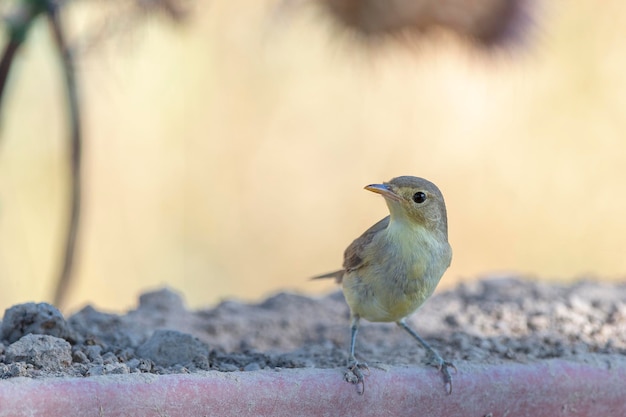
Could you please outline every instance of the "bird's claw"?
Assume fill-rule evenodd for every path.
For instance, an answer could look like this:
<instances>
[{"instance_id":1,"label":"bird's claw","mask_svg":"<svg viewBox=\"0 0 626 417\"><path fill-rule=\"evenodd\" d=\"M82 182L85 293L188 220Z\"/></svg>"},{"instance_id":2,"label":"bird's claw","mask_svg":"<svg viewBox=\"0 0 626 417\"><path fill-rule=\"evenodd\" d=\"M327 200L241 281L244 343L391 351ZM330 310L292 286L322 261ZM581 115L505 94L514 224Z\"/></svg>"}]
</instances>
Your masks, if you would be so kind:
<instances>
[{"instance_id":1,"label":"bird's claw","mask_svg":"<svg viewBox=\"0 0 626 417\"><path fill-rule=\"evenodd\" d=\"M458 372L457 368L452 362L446 361L441 358L437 358L437 362L436 367L442 374L444 382L444 386L448 395L452 394L452 377L450 373L449 369L453 369L455 374Z\"/></svg>"},{"instance_id":2,"label":"bird's claw","mask_svg":"<svg viewBox=\"0 0 626 417\"><path fill-rule=\"evenodd\" d=\"M354 361L349 364L347 369L344 375L344 379L348 382L357 385L357 391L359 395L363 395L364 391L364 380L365 376L362 371L367 371L367 375L369 375L369 368L366 363L361 363L357 361ZM361 384L361 388L359 391L358 385Z\"/></svg>"}]
</instances>

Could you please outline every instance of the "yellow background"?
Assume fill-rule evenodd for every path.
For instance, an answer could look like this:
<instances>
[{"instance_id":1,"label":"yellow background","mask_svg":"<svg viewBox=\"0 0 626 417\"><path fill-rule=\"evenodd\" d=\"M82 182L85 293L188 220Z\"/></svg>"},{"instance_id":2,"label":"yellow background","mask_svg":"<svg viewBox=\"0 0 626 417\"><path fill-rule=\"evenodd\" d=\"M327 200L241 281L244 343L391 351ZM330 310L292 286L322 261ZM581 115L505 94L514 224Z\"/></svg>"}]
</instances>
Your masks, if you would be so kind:
<instances>
[{"instance_id":1,"label":"yellow background","mask_svg":"<svg viewBox=\"0 0 626 417\"><path fill-rule=\"evenodd\" d=\"M504 53L481 55L449 40L371 50L339 32L308 8L282 15L268 1L225 0L197 3L196 12L184 27L176 27L155 16L97 43L80 55L79 68L85 119L85 182L82 225L75 282L66 312L89 303L111 311L132 308L140 291L166 285L179 289L192 307L206 306L225 298L256 300L283 289L320 294L333 288L332 283L309 282L306 277L340 268L344 247L387 212L383 200L361 187L400 175L424 176L439 185L447 200L454 260L439 289L486 275L512 272L548 280L622 279L626 270L626 51L626 6L622 1L558 0L542 3L537 25L526 44ZM45 21L38 22L12 73L0 125L0 310L18 302L48 300L59 268L67 209L66 118L61 77ZM76 10L68 22L76 35L96 20Z\"/></svg>"}]
</instances>

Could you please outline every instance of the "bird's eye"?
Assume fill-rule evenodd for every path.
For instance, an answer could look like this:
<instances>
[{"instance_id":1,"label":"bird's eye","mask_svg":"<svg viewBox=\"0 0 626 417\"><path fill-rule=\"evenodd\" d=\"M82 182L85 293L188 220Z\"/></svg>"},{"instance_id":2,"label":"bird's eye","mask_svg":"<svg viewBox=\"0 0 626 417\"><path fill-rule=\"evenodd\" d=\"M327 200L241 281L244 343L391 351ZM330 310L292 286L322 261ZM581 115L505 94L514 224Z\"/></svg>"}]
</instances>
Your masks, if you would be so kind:
<instances>
[{"instance_id":1,"label":"bird's eye","mask_svg":"<svg viewBox=\"0 0 626 417\"><path fill-rule=\"evenodd\" d=\"M426 199L426 194L423 192L419 191L414 194L412 198L415 203L419 204L423 203Z\"/></svg>"}]
</instances>

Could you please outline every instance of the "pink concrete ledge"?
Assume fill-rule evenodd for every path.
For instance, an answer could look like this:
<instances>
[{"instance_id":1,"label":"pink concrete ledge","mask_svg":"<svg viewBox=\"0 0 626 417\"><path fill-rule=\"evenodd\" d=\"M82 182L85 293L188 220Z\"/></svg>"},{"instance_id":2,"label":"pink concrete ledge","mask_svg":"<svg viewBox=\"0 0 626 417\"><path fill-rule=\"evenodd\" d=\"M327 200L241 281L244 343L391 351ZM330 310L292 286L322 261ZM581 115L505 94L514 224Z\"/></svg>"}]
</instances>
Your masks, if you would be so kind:
<instances>
[{"instance_id":1,"label":"pink concrete ledge","mask_svg":"<svg viewBox=\"0 0 626 417\"><path fill-rule=\"evenodd\" d=\"M367 380L364 396L357 395L355 386L343 382L341 369L302 369L229 373L209 372L194 374L160 376L141 374L114 375L85 378L32 379L16 378L0 381L0 416L166 416L360 416L494 416L531 416L535 417L574 416L626 417L626 359L611 355L586 364L556 359L530 364L485 365L459 362L452 395L445 394L440 376L434 369L425 367L395 367L385 371L373 368Z\"/></svg>"}]
</instances>

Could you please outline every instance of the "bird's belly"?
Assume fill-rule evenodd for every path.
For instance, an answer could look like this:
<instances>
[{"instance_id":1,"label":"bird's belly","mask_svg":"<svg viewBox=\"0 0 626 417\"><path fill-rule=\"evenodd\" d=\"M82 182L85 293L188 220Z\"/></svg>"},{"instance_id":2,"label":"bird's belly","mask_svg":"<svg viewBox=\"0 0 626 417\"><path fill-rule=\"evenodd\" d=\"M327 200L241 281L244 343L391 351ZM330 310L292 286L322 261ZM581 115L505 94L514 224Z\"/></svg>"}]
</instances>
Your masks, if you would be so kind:
<instances>
[{"instance_id":1,"label":"bird's belly","mask_svg":"<svg viewBox=\"0 0 626 417\"><path fill-rule=\"evenodd\" d=\"M353 315L357 315L369 321L378 322L395 322L409 315L419 308L424 301L432 294L435 286L421 280L406 281L401 285L392 285L388 282L369 282L361 277L355 275L351 277L344 277L343 286L344 295Z\"/></svg>"},{"instance_id":2,"label":"bird's belly","mask_svg":"<svg viewBox=\"0 0 626 417\"><path fill-rule=\"evenodd\" d=\"M367 312L367 315L363 315L364 318L370 321L381 322L395 322L409 315L418 309L425 299L427 297L413 297L405 296L403 297L397 297L390 301L384 297L382 298L375 298L374 308Z\"/></svg>"},{"instance_id":3,"label":"bird's belly","mask_svg":"<svg viewBox=\"0 0 626 417\"><path fill-rule=\"evenodd\" d=\"M432 293L450 263L451 253L449 245L435 240L427 240L405 241L405 235L393 238L373 240L364 256L369 261L361 267L345 274L342 281L344 295L353 315L357 315L369 321L382 322L397 321L416 311Z\"/></svg>"}]
</instances>

